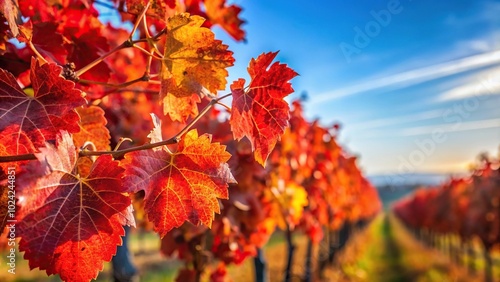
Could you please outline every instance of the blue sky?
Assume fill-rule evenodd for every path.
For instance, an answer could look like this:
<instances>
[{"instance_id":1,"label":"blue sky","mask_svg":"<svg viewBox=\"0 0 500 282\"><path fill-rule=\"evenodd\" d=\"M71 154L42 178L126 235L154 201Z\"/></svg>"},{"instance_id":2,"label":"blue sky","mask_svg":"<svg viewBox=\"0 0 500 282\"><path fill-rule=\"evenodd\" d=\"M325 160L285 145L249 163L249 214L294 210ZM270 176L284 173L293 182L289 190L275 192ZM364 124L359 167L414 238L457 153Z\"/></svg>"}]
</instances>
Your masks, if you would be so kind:
<instances>
[{"instance_id":1,"label":"blue sky","mask_svg":"<svg viewBox=\"0 0 500 282\"><path fill-rule=\"evenodd\" d=\"M306 114L310 119L319 118L325 126L339 121L343 127L339 140L352 153L360 156L359 164L367 174L427 172L453 173L466 171L479 153L485 151L496 156L500 143L500 18L500 1L483 0L475 1L430 1L426 0L344 1L247 1L232 1L244 8L241 17L246 20L247 43L238 43L216 28L216 37L229 45L235 54L236 64L231 68L229 82L241 77L247 78L246 68L250 59L264 52L280 50L278 59L294 68L301 75L292 81L296 92L292 98L296 98L306 90L310 98L305 104Z\"/></svg>"}]
</instances>

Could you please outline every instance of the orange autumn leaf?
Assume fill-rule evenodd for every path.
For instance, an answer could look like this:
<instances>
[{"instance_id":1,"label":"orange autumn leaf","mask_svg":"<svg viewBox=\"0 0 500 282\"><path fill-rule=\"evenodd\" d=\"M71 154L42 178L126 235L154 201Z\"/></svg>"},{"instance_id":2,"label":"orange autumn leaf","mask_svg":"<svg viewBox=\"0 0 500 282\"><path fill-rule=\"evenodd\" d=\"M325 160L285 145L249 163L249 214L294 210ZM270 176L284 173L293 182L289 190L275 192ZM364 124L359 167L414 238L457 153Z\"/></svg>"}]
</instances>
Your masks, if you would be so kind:
<instances>
[{"instance_id":1,"label":"orange autumn leaf","mask_svg":"<svg viewBox=\"0 0 500 282\"><path fill-rule=\"evenodd\" d=\"M104 115L104 111L100 108L96 106L92 106L88 107L82 107L76 108L76 111L80 117L79 125L80 127L80 131L72 135L76 148L81 148L89 142L96 147L91 149L101 151L110 151L110 135L109 131L106 127L107 121ZM82 177L86 177L90 172L93 162L92 158L88 156L78 158L77 163L78 171Z\"/></svg>"},{"instance_id":2,"label":"orange autumn leaf","mask_svg":"<svg viewBox=\"0 0 500 282\"><path fill-rule=\"evenodd\" d=\"M80 123L79 121L80 131L77 133L73 134L73 139L76 147L80 147L84 145L84 143L91 140L94 145L96 150L110 150L110 135L109 131L106 127L107 121L104 115L104 111L100 108L96 106L89 106L91 107L75 108L80 117Z\"/></svg>"},{"instance_id":3,"label":"orange autumn leaf","mask_svg":"<svg viewBox=\"0 0 500 282\"><path fill-rule=\"evenodd\" d=\"M182 97L200 93L203 87L207 89L210 93L225 89L228 73L226 69L234 64L233 52L228 50L228 46L224 44L220 40L216 40L213 32L207 28L201 27L204 21L203 17L194 16L184 13L169 18L167 22L167 34L162 72L162 93L171 93L178 97Z\"/></svg>"},{"instance_id":4,"label":"orange autumn leaf","mask_svg":"<svg viewBox=\"0 0 500 282\"><path fill-rule=\"evenodd\" d=\"M242 10L238 5L226 3L226 0L185 0L186 11L194 15L199 15L207 19L203 25L207 27L211 27L214 25L219 25L230 35L237 41L245 41L245 32L240 26L246 22L239 17Z\"/></svg>"},{"instance_id":5,"label":"orange autumn leaf","mask_svg":"<svg viewBox=\"0 0 500 282\"><path fill-rule=\"evenodd\" d=\"M239 41L245 39L245 32L241 29L241 25L246 22L239 18L239 15L242 10L240 6L234 5L227 5L226 0L206 0L204 1L206 12L211 23L218 24L231 35L234 39Z\"/></svg>"},{"instance_id":6,"label":"orange autumn leaf","mask_svg":"<svg viewBox=\"0 0 500 282\"><path fill-rule=\"evenodd\" d=\"M207 90L211 93L215 93L219 90L225 89L227 83L226 78L228 75L226 68L232 66L234 62L233 53L227 50L228 46L223 44L221 40L216 40L213 32L209 29L202 26L204 19L198 16L191 16L188 14L184 13L168 18L167 23L167 32L164 55L161 72L161 88L160 92L163 98L168 94L174 95L176 97L189 97L194 94L198 95ZM164 105L168 102L164 100Z\"/></svg>"},{"instance_id":7,"label":"orange autumn leaf","mask_svg":"<svg viewBox=\"0 0 500 282\"><path fill-rule=\"evenodd\" d=\"M174 227L180 227L186 220L196 225L202 223L210 227L214 218L214 212L220 213L218 198L228 199L228 184L235 181L226 162L230 159L230 154L226 151L226 147L218 143L211 143L211 136L206 134L199 136L197 130L190 130L180 141L176 152L171 154L165 149L156 151L150 150L129 153L125 155L125 160L121 163L125 168L125 185L133 192L145 190L145 210L150 221L153 222L155 231L162 237Z\"/></svg>"},{"instance_id":8,"label":"orange autumn leaf","mask_svg":"<svg viewBox=\"0 0 500 282\"><path fill-rule=\"evenodd\" d=\"M179 121L185 123L188 117L192 116L193 117L197 116L199 112L197 104L201 102L200 96L194 94L184 97L177 97L171 93L167 93L163 100L163 106L164 114L169 116L173 121Z\"/></svg>"},{"instance_id":9,"label":"orange autumn leaf","mask_svg":"<svg viewBox=\"0 0 500 282\"><path fill-rule=\"evenodd\" d=\"M230 122L234 138L240 140L245 136L250 140L257 162L264 165L270 153L283 133L288 125L289 115L289 107L284 98L294 91L289 81L298 74L286 65L278 62L271 64L278 52L261 54L257 59L252 59L248 68L251 79L250 85L245 87L245 80L240 78L231 85L231 90L233 94L232 109Z\"/></svg>"}]
</instances>

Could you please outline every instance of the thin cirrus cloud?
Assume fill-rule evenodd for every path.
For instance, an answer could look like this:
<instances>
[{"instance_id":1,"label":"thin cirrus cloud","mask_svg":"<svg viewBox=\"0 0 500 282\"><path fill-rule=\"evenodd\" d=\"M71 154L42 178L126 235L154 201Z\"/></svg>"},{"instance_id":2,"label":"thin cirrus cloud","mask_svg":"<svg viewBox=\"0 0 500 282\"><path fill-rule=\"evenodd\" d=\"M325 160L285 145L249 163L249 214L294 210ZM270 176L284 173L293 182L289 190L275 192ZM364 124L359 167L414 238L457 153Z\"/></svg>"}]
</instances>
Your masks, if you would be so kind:
<instances>
[{"instance_id":1,"label":"thin cirrus cloud","mask_svg":"<svg viewBox=\"0 0 500 282\"><path fill-rule=\"evenodd\" d=\"M448 123L438 124L427 126L422 126L410 128L405 129L400 132L400 135L405 136L414 136L430 134L435 131L438 130L443 133L447 133L485 129L496 128L500 129L500 118L496 118L492 119L488 119L472 121L456 123L452 124Z\"/></svg>"},{"instance_id":2,"label":"thin cirrus cloud","mask_svg":"<svg viewBox=\"0 0 500 282\"><path fill-rule=\"evenodd\" d=\"M498 68L491 69L477 73L469 82L464 84L460 86L447 91L436 97L436 102L444 102L457 100L464 99L481 96L492 95L500 95L500 67L496 67Z\"/></svg>"},{"instance_id":3,"label":"thin cirrus cloud","mask_svg":"<svg viewBox=\"0 0 500 282\"><path fill-rule=\"evenodd\" d=\"M310 104L316 104L366 92L390 87L394 89L407 87L413 85L452 75L467 71L500 63L500 50L488 52L442 63L429 66L381 78L376 80L358 83L356 85L334 90L311 97Z\"/></svg>"},{"instance_id":4,"label":"thin cirrus cloud","mask_svg":"<svg viewBox=\"0 0 500 282\"><path fill-rule=\"evenodd\" d=\"M443 115L443 111L441 109L437 110L431 110L413 114L401 116L377 119L364 122L354 123L349 125L349 129L354 130L363 130L368 129L381 128L390 126L416 122L438 118Z\"/></svg>"},{"instance_id":5,"label":"thin cirrus cloud","mask_svg":"<svg viewBox=\"0 0 500 282\"><path fill-rule=\"evenodd\" d=\"M441 133L445 133L462 132L476 130L493 129L497 128L500 132L500 118L493 118L491 119L487 119L463 122L445 123L435 124L422 126L418 126L395 130L394 129L378 130L365 131L358 135L366 139L376 138L375 139L391 137L408 137L426 135L433 134L433 132L438 131ZM403 119L401 123L405 123ZM434 111L429 111L430 113Z\"/></svg>"}]
</instances>

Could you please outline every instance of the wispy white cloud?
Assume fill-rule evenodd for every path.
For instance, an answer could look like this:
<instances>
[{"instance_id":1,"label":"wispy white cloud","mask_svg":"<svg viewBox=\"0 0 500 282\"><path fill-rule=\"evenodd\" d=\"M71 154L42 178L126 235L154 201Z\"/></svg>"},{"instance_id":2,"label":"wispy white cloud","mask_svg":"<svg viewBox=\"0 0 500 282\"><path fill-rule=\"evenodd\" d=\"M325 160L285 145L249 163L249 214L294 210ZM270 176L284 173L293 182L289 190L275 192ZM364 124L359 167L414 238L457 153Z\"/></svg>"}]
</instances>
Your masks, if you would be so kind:
<instances>
[{"instance_id":1,"label":"wispy white cloud","mask_svg":"<svg viewBox=\"0 0 500 282\"><path fill-rule=\"evenodd\" d=\"M421 126L410 127L398 130L392 129L367 130L356 134L357 137L365 139L384 139L398 137L402 138L407 137L425 135L433 134L434 130L439 130L439 132L444 133L462 132L485 129L498 129L500 133L500 118L494 118L492 119L487 119L455 123L443 123Z\"/></svg>"},{"instance_id":2,"label":"wispy white cloud","mask_svg":"<svg viewBox=\"0 0 500 282\"><path fill-rule=\"evenodd\" d=\"M431 111L426 111L409 115L397 116L386 118L382 118L368 121L364 122L355 123L348 125L349 129L356 130L372 129L377 128L385 127L421 121L438 118L442 116L443 110L429 110Z\"/></svg>"},{"instance_id":3,"label":"wispy white cloud","mask_svg":"<svg viewBox=\"0 0 500 282\"><path fill-rule=\"evenodd\" d=\"M402 88L421 83L475 69L496 64L500 62L500 50L484 53L446 62L425 67L389 76L378 79L359 83L355 85L334 90L311 97L310 104L315 104L333 100L366 92L376 90L387 88L396 89Z\"/></svg>"},{"instance_id":4,"label":"wispy white cloud","mask_svg":"<svg viewBox=\"0 0 500 282\"><path fill-rule=\"evenodd\" d=\"M475 53L473 54L482 53L488 52L496 49L495 46L494 34L492 34L486 38L482 37L464 40L461 40L454 44L457 53L463 53L468 54Z\"/></svg>"},{"instance_id":5,"label":"wispy white cloud","mask_svg":"<svg viewBox=\"0 0 500 282\"><path fill-rule=\"evenodd\" d=\"M491 69L474 74L473 78L468 80L469 81L462 85L449 90L441 94L436 98L436 102L443 102L450 101L475 97L486 95L500 95L500 67Z\"/></svg>"},{"instance_id":6,"label":"wispy white cloud","mask_svg":"<svg viewBox=\"0 0 500 282\"><path fill-rule=\"evenodd\" d=\"M441 132L446 133L467 131L483 129L498 128L500 131L500 118L493 119L489 119L463 122L456 124L445 123L441 124L437 124L426 126L421 126L409 128L405 129L400 132L400 135L405 136L413 136L430 134L437 129Z\"/></svg>"}]
</instances>

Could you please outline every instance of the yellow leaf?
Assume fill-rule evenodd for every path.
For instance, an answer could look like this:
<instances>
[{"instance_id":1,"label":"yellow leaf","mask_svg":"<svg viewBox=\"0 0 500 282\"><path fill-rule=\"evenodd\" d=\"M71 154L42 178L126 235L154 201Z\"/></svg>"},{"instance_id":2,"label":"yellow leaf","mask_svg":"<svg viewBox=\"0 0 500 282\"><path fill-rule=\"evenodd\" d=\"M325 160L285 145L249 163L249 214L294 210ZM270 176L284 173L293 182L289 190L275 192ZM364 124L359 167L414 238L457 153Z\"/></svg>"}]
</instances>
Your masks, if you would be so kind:
<instances>
[{"instance_id":1,"label":"yellow leaf","mask_svg":"<svg viewBox=\"0 0 500 282\"><path fill-rule=\"evenodd\" d=\"M294 183L288 183L286 190L286 195L288 199L289 211L290 216L292 221L295 225L298 224L302 216L303 208L308 205L307 193L303 187L298 185Z\"/></svg>"},{"instance_id":2,"label":"yellow leaf","mask_svg":"<svg viewBox=\"0 0 500 282\"><path fill-rule=\"evenodd\" d=\"M288 183L281 189L274 189L275 201L272 206L271 212L275 219L276 219L276 223L280 229L285 229L287 225L292 229L298 224L299 224L302 216L304 207L308 205L308 200L307 193L304 187L293 183Z\"/></svg>"},{"instance_id":3,"label":"yellow leaf","mask_svg":"<svg viewBox=\"0 0 500 282\"><path fill-rule=\"evenodd\" d=\"M162 97L171 94L177 97L188 97L194 94L199 94L207 90L213 94L226 88L226 78L228 75L226 68L233 65L234 59L231 51L227 50L228 46L223 44L221 40L216 40L213 32L209 29L202 26L204 19L199 16L191 16L185 12L168 18L167 23L167 31L164 56L161 73L161 91Z\"/></svg>"}]
</instances>

